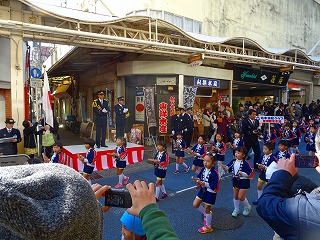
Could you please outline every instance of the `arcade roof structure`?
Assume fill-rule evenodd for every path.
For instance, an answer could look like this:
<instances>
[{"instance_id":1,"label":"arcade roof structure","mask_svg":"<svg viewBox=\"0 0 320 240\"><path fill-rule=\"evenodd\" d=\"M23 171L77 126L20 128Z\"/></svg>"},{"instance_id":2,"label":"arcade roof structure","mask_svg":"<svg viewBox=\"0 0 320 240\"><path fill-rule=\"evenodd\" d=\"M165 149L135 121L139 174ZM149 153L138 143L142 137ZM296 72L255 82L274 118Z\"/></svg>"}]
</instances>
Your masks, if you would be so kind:
<instances>
[{"instance_id":1,"label":"arcade roof structure","mask_svg":"<svg viewBox=\"0 0 320 240\"><path fill-rule=\"evenodd\" d=\"M117 18L106 16L97 16L93 13L81 13L81 19L78 19L66 16L56 11L50 11L35 5L27 0L18 0L22 3L21 16L21 21L11 20L16 18L9 17L18 12L17 9L3 6L0 11L9 12L0 21L0 34L3 36L9 36L12 34L21 34L25 40L48 42L52 43L73 45L79 47L100 49L123 52L130 52L154 55L170 56L174 56L184 62L191 56L201 53L204 57L204 65L206 65L206 61L215 60L220 60L224 62L239 64L253 64L274 67L284 67L293 66L297 69L316 71L320 71L320 57L315 57L309 56L303 51L299 49L292 49L286 50L265 48L255 41L251 39L243 37L221 38L192 33L188 33L165 21L143 16L136 16L121 18ZM96 21L97 17L99 17L99 21Z\"/></svg>"}]
</instances>

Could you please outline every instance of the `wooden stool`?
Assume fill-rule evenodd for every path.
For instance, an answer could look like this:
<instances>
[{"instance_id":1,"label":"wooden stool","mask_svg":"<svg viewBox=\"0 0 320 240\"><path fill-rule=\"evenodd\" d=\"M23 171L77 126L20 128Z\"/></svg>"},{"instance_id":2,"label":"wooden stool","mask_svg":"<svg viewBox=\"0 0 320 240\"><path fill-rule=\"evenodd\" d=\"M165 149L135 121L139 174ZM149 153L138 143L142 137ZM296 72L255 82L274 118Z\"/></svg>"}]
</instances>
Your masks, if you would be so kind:
<instances>
[{"instance_id":1,"label":"wooden stool","mask_svg":"<svg viewBox=\"0 0 320 240\"><path fill-rule=\"evenodd\" d=\"M171 134L159 134L158 136L158 140L161 141L162 140L167 143L171 142L170 141L170 137L173 135Z\"/></svg>"}]
</instances>

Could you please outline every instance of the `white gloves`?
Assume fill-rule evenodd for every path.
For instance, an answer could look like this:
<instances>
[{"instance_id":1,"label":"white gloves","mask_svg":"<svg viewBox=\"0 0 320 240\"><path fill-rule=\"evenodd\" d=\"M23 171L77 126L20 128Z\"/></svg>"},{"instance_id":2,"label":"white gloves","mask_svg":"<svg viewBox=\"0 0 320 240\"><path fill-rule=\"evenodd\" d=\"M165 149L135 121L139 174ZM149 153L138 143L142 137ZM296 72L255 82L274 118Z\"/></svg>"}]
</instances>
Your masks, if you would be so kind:
<instances>
[{"instance_id":1,"label":"white gloves","mask_svg":"<svg viewBox=\"0 0 320 240\"><path fill-rule=\"evenodd\" d=\"M174 129L173 131L172 129L172 135L176 134L175 133Z\"/></svg>"},{"instance_id":2,"label":"white gloves","mask_svg":"<svg viewBox=\"0 0 320 240\"><path fill-rule=\"evenodd\" d=\"M123 111L123 113L127 113L128 112L128 108L124 108Z\"/></svg>"},{"instance_id":3,"label":"white gloves","mask_svg":"<svg viewBox=\"0 0 320 240\"><path fill-rule=\"evenodd\" d=\"M103 113L107 113L107 111L104 107L102 110Z\"/></svg>"},{"instance_id":4,"label":"white gloves","mask_svg":"<svg viewBox=\"0 0 320 240\"><path fill-rule=\"evenodd\" d=\"M187 128L183 130L185 131L183 132L187 132Z\"/></svg>"}]
</instances>

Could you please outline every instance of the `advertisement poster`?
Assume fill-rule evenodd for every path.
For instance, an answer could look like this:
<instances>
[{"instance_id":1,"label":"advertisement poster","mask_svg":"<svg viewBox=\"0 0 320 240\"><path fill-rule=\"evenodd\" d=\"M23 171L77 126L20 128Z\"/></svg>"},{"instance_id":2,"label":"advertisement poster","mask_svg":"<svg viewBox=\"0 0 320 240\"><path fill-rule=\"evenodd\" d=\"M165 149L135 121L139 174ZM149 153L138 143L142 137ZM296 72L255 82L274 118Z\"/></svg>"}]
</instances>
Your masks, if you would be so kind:
<instances>
[{"instance_id":1,"label":"advertisement poster","mask_svg":"<svg viewBox=\"0 0 320 240\"><path fill-rule=\"evenodd\" d=\"M144 97L144 93L143 89L139 90L136 90L135 99L135 121L145 122L145 107L144 103L145 99Z\"/></svg>"}]
</instances>

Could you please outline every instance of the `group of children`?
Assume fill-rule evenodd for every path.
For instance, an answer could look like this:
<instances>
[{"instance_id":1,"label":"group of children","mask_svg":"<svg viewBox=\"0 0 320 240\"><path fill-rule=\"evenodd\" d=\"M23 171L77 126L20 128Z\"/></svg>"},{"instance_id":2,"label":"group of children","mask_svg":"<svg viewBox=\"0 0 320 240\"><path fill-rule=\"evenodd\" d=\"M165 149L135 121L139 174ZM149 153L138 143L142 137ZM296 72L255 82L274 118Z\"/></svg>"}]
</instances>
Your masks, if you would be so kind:
<instances>
[{"instance_id":1,"label":"group of children","mask_svg":"<svg viewBox=\"0 0 320 240\"><path fill-rule=\"evenodd\" d=\"M174 174L180 174L179 165L184 166L184 173L188 173L190 168L184 161L185 151L189 151L189 154L193 155L193 163L191 168L193 172L197 173L197 177L191 177L195 181L199 191L193 203L194 207L203 214L204 219L203 226L197 230L201 233L208 233L213 231L212 224L212 207L215 203L220 184L220 177L227 172L232 173L233 198L234 208L231 216L236 217L240 214L240 203L244 205L242 213L245 217L249 215L251 206L245 195L250 187L250 180L253 179L253 168L247 160L248 153L241 137L241 133L236 132L232 143L226 144L221 134L216 134L215 140L209 150L206 144L206 136L200 135L196 144L190 149L186 149L185 141L182 138L182 134L178 133L173 145L175 151L176 161ZM263 154L256 165L260 171L257 186L257 199L252 202L255 206L261 197L263 186L268 180L266 173L268 167L272 164L276 164L279 159L290 157L290 153L294 153L299 154L298 146L302 137L302 134L305 133L304 139L307 144L306 150L309 151L309 155L314 155L315 151L315 136L317 129L312 122L300 124L293 122L292 126L287 122L282 126L276 125L270 126L270 131L266 130L263 139L264 144L263 149ZM169 164L169 158L166 148L166 144L161 141L157 143L157 151L152 159L148 159L154 166L154 175L156 176L155 191L155 197L157 202L161 199L168 197L164 184L164 182ZM123 174L126 164L127 151L126 146L126 140L123 138L117 138L115 151L111 155L114 159L116 163L116 172L119 178L119 181L115 188L120 188L125 186L130 178ZM84 156L79 154L78 159L84 163L83 176L89 181L95 165L95 160L97 155L94 149L95 141L92 139L86 139L85 144L87 152ZM62 144L58 143L53 146L54 155L49 159L44 157L44 162L49 162L62 163L61 152ZM233 158L228 164L224 164L227 147L233 149ZM275 142L279 137L278 150L273 154L275 147ZM214 168L217 162L218 169Z\"/></svg>"}]
</instances>

